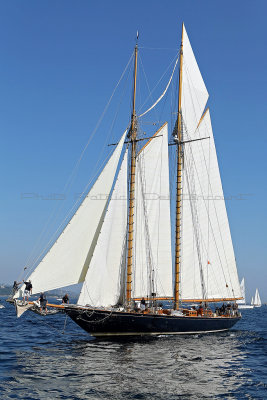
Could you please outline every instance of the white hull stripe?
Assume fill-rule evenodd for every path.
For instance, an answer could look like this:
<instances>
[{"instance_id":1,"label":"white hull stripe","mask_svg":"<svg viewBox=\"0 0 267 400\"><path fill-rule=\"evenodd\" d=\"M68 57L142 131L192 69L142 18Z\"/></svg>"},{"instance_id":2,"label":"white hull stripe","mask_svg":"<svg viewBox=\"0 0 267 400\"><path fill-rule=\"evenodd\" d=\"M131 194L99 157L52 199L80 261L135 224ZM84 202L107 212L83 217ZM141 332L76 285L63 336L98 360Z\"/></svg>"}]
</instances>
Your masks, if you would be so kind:
<instances>
[{"instance_id":1,"label":"white hull stripe","mask_svg":"<svg viewBox=\"0 0 267 400\"><path fill-rule=\"evenodd\" d=\"M178 332L144 332L116 333L91 333L91 335L96 337L99 336L126 336L145 335L180 335L197 334L212 333L226 331L230 329L231 328L226 328L224 329L215 330L203 331L198 331Z\"/></svg>"}]
</instances>

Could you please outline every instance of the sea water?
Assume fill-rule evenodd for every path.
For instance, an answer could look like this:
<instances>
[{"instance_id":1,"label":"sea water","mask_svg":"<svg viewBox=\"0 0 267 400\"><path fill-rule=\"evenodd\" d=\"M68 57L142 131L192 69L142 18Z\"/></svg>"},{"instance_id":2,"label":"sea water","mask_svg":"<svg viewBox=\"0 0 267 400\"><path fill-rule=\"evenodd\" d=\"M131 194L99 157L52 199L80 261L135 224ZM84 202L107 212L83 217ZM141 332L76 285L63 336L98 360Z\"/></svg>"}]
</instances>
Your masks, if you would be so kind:
<instances>
[{"instance_id":1,"label":"sea water","mask_svg":"<svg viewBox=\"0 0 267 400\"><path fill-rule=\"evenodd\" d=\"M93 338L82 330L63 314L43 317L28 311L20 319L16 318L14 307L2 300L4 307L0 309L0 399L7 399L110 399L118 400L133 399L231 399L267 399L267 306L242 311L243 318L231 331L216 334L148 337L120 340L102 340Z\"/></svg>"}]
</instances>

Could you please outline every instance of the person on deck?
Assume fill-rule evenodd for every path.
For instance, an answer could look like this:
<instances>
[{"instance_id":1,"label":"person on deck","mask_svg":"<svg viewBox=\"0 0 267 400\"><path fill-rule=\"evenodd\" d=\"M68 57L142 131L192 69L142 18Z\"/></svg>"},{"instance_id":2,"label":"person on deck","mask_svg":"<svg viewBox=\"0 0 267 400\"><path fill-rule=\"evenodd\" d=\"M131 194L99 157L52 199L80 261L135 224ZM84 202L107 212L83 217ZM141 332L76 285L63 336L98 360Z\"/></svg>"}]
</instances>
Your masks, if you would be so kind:
<instances>
[{"instance_id":1,"label":"person on deck","mask_svg":"<svg viewBox=\"0 0 267 400\"><path fill-rule=\"evenodd\" d=\"M19 282L15 281L14 282L12 289L12 295L14 296L18 290L19 289L19 285L23 282Z\"/></svg>"},{"instance_id":2,"label":"person on deck","mask_svg":"<svg viewBox=\"0 0 267 400\"><path fill-rule=\"evenodd\" d=\"M198 315L202 316L203 312L203 308L202 304L200 304L197 310L197 315Z\"/></svg>"},{"instance_id":3,"label":"person on deck","mask_svg":"<svg viewBox=\"0 0 267 400\"><path fill-rule=\"evenodd\" d=\"M40 308L41 310L45 310L45 313L47 313L47 302L46 295L43 293L41 293L39 299L40 304Z\"/></svg>"},{"instance_id":4,"label":"person on deck","mask_svg":"<svg viewBox=\"0 0 267 400\"><path fill-rule=\"evenodd\" d=\"M67 293L66 293L62 299L62 303L67 304L69 304L69 297Z\"/></svg>"},{"instance_id":5,"label":"person on deck","mask_svg":"<svg viewBox=\"0 0 267 400\"><path fill-rule=\"evenodd\" d=\"M220 309L221 311L221 315L224 315L226 310L226 307L224 303L223 303Z\"/></svg>"},{"instance_id":6,"label":"person on deck","mask_svg":"<svg viewBox=\"0 0 267 400\"><path fill-rule=\"evenodd\" d=\"M146 308L146 303L144 298L143 297L140 303L140 307L141 311L144 311Z\"/></svg>"},{"instance_id":7,"label":"person on deck","mask_svg":"<svg viewBox=\"0 0 267 400\"><path fill-rule=\"evenodd\" d=\"M229 317L231 315L232 309L231 303L228 303L226 307L226 313Z\"/></svg>"},{"instance_id":8,"label":"person on deck","mask_svg":"<svg viewBox=\"0 0 267 400\"><path fill-rule=\"evenodd\" d=\"M27 282L26 283L23 279L23 281L25 285L24 296L23 300L25 303L25 298L26 296L28 302L29 299L30 294L32 294L32 285L30 280Z\"/></svg>"}]
</instances>

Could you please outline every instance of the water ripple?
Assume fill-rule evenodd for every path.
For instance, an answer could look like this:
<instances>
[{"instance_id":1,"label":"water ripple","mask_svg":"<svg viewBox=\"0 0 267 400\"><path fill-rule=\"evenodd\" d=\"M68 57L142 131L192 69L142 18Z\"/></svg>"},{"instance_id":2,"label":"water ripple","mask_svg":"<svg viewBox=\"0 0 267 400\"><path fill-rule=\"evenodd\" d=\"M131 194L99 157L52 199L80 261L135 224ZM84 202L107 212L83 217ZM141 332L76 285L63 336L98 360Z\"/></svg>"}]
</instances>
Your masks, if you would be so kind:
<instances>
[{"instance_id":1,"label":"water ripple","mask_svg":"<svg viewBox=\"0 0 267 400\"><path fill-rule=\"evenodd\" d=\"M65 318L63 314L44 319L29 313L17 320L12 306L7 304L4 315L1 309L0 382L0 393L2 399L73 399L77 400L94 399L107 399L111 400L140 399L166 400L179 399L265 399L267 384L266 347L267 337L266 326L267 308L243 311L243 317L236 329L226 333L186 336L162 336L155 338L145 338L121 340L101 340L92 338L68 319L67 334L62 335Z\"/></svg>"}]
</instances>

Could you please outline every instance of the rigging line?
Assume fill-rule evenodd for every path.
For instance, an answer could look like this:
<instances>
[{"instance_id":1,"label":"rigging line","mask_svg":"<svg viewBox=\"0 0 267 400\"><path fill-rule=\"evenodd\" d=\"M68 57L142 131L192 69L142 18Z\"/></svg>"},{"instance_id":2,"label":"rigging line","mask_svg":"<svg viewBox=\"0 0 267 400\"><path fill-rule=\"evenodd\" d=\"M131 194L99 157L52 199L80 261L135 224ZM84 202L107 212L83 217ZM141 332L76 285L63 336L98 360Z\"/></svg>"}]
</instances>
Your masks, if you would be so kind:
<instances>
[{"instance_id":1,"label":"rigging line","mask_svg":"<svg viewBox=\"0 0 267 400\"><path fill-rule=\"evenodd\" d=\"M36 258L32 261L32 265L27 272L30 273L36 265L38 261L42 258L43 259L49 250L52 243L53 243L58 239L62 232L58 235L58 233L65 224L64 230L62 231L64 231L71 219L73 215L74 210L76 210L77 212L78 207L82 202L84 196L88 189L88 188L98 175L109 158L110 154L103 160L103 162L99 168L96 172L95 176L90 180L83 191L81 195L76 201L65 217L56 230L39 255L35 257Z\"/></svg>"},{"instance_id":2,"label":"rigging line","mask_svg":"<svg viewBox=\"0 0 267 400\"><path fill-rule=\"evenodd\" d=\"M163 73L159 80L152 90L151 93L153 93L168 71L170 67L173 63L175 59L177 59L176 64L178 63L179 57L179 51L171 61L167 68L166 69ZM145 101L139 109L140 110L141 110L149 99L150 96L148 96Z\"/></svg>"},{"instance_id":3,"label":"rigging line","mask_svg":"<svg viewBox=\"0 0 267 400\"><path fill-rule=\"evenodd\" d=\"M77 207L76 211L79 207L78 208L77 205L80 201L88 190L88 188L98 175L102 168L106 163L112 152L107 155L107 156L103 161L99 168L84 189L81 195L69 211L63 220L46 245L42 250L40 254L32 261L33 265L31 267L28 272L32 271L33 267L35 266L37 262L42 256L50 246L51 243L55 242L54 238L55 238L58 232L67 220L68 220L69 223L70 221L73 216L73 212L75 209ZM109 139L109 136L107 136L101 153L98 159L97 163L99 163L99 161L106 146ZM60 236L59 234L56 239ZM67 219L71 216L69 220ZM65 226L64 230L67 227Z\"/></svg>"},{"instance_id":4,"label":"rigging line","mask_svg":"<svg viewBox=\"0 0 267 400\"><path fill-rule=\"evenodd\" d=\"M120 304L124 304L124 298L125 278L125 269L126 263L125 265L126 259L126 255L127 235L127 224L126 224L123 241L121 253L120 263L119 272L119 282L117 304L122 303Z\"/></svg>"},{"instance_id":5,"label":"rigging line","mask_svg":"<svg viewBox=\"0 0 267 400\"><path fill-rule=\"evenodd\" d=\"M191 155L191 163L192 165L191 170L194 171L195 169L202 196L203 200L204 198L204 197L200 180L195 161L193 154L192 147L193 146L190 142L189 146ZM212 233L213 237L217 252L218 257L219 257L221 267L225 281L226 282L224 270L222 265L222 261L220 255L220 254L215 237L215 236L212 225L211 226L211 222L209 219L210 226ZM207 211L207 206L204 200L204 204ZM220 288L220 287L217 282L217 287ZM201 236L203 237L203 235L201 232ZM186 157L188 157L187 154ZM216 279L215 279L216 281L218 280ZM204 241L203 243L205 244ZM201 228L200 229L201 231Z\"/></svg>"},{"instance_id":6,"label":"rigging line","mask_svg":"<svg viewBox=\"0 0 267 400\"><path fill-rule=\"evenodd\" d=\"M217 210L215 206L214 200L212 199L214 207L216 214L217 221L220 233L225 259L227 265L229 277L230 277L228 261L227 259L223 241L219 222L217 214ZM201 143L202 151L203 153L206 170L208 176L208 180L211 191L212 197L213 199L213 194L211 186L210 177L209 172L207 166L205 154L203 147L203 143ZM192 104L194 105L193 98L192 90L191 88L193 87L192 82L192 80L190 85L189 85L191 100ZM190 75L188 72L187 66L186 65L187 76L190 81ZM200 133L198 127L195 132L199 134L198 135L200 138ZM195 107L194 108L195 119L197 120L196 116L196 112ZM204 121L207 130L207 124L205 120ZM199 102L197 96L195 96L198 102L199 105ZM231 286L233 287L232 282L231 282ZM230 280L231 281L231 277Z\"/></svg>"},{"instance_id":7,"label":"rigging line","mask_svg":"<svg viewBox=\"0 0 267 400\"><path fill-rule=\"evenodd\" d=\"M192 183L192 186L188 185L188 188L191 193L194 193L196 192L195 186L194 171L194 164L193 166L194 158L192 151L191 154L191 162L186 153L186 160L185 158L186 166L186 170L191 176L190 180L189 178L190 183ZM202 254L203 252L203 242L204 244L202 230L200 225L198 221L198 216L197 218L195 228L196 230L198 227L198 230L200 234L202 239L201 243L202 243ZM195 204L195 211L194 211L197 215L197 204ZM197 243L198 247L200 244L198 243ZM193 191L194 188L194 192Z\"/></svg>"},{"instance_id":8,"label":"rigging line","mask_svg":"<svg viewBox=\"0 0 267 400\"><path fill-rule=\"evenodd\" d=\"M79 168L78 167L83 157L85 152L93 138L97 130L100 125L107 110L118 87L127 70L130 63L134 55L134 53L133 52L122 74L113 91L102 113L97 123L95 128L92 133L82 152L80 157L76 164L75 168Z\"/></svg>"},{"instance_id":9,"label":"rigging line","mask_svg":"<svg viewBox=\"0 0 267 400\"><path fill-rule=\"evenodd\" d=\"M52 328L61 334L73 335L72 333L66 333L61 330L60 330L54 326L55 325L50 324L43 319L42 322L43 323L47 325L48 326L50 327L48 328ZM35 313L33 313L34 318L38 319L40 321L42 317L42 316ZM66 316L67 318L67 315Z\"/></svg>"},{"instance_id":10,"label":"rigging line","mask_svg":"<svg viewBox=\"0 0 267 400\"><path fill-rule=\"evenodd\" d=\"M133 52L123 72L112 93L94 129L89 138L89 139L73 169L63 189L63 194L67 189L69 193L69 191L73 182L75 173L77 172L78 168L87 148L95 135L97 130L101 123L107 110L116 91L122 79L126 72L131 61L133 57L134 53ZM58 210L58 204L53 211L48 219L44 228L38 238L36 244L30 254L26 262L26 267L35 250L39 244L44 233L46 231L51 219L55 214ZM97 164L99 162L99 158L98 160ZM129 74L128 72L128 76L129 78ZM23 274L22 272L21 277ZM128 82L128 77L127 80Z\"/></svg>"},{"instance_id":11,"label":"rigging line","mask_svg":"<svg viewBox=\"0 0 267 400\"><path fill-rule=\"evenodd\" d=\"M222 237L220 226L217 213L217 210L215 206L214 200L213 199L214 210L215 208L216 217L220 234L222 246L223 246L223 250L226 263L228 271L229 278L231 285L233 291L233 287L231 279L231 275L229 271L229 267L224 246L224 243ZM196 115L196 111L194 106L192 90L193 86L191 80L191 84L189 86L190 93L191 99L191 103L192 101L195 117L196 122L197 120ZM186 63L185 64L185 68L188 80L190 80L190 75L187 68ZM208 176L209 184L211 189L212 197L213 197L212 189L211 186L209 174ZM206 170L208 174L205 155L204 156L204 158ZM221 267L223 271L224 279L225 277L225 275L224 270L221 262ZM204 154L205 154L203 149L203 143L201 143L202 150L203 154ZM199 103L197 96L195 96L198 102ZM195 132L199 131L197 128ZM225 278L225 282L227 283L227 281ZM206 207L206 203L204 202L205 203L205 207ZM214 235L214 239L215 241L215 237ZM201 134L199 133L198 133L199 135ZM190 147L191 149L191 144ZM201 188L201 183L200 186ZM228 222L228 217L227 220Z\"/></svg>"},{"instance_id":12,"label":"rigging line","mask_svg":"<svg viewBox=\"0 0 267 400\"><path fill-rule=\"evenodd\" d=\"M194 164L193 166L194 161L193 154L191 154L191 164L192 164L190 168L191 174L194 174ZM203 237L202 231L200 226L198 226L199 231L200 229L201 237L203 238ZM215 275L215 281L217 285L217 288L219 288L218 281L217 283L217 278ZM188 159L188 155L186 155L186 164L190 163L189 162ZM204 243L203 239L202 240L202 245L203 247L203 242L204 244L204 248L205 247L205 243ZM206 252L206 248L205 248L205 252ZM220 257L219 253L218 256ZM190 167L186 168L189 169L189 168ZM193 178L192 180L194 180Z\"/></svg>"},{"instance_id":13,"label":"rigging line","mask_svg":"<svg viewBox=\"0 0 267 400\"><path fill-rule=\"evenodd\" d=\"M207 209L208 215L207 232L207 267L207 292L208 294L209 271L209 267L208 267L210 262L209 261L209 232L209 221L210 217L209 210L209 199L208 201L208 211ZM208 169L209 167L208 182L208 200L209 198L209 191L210 187L209 183L210 171L210 139L209 141L209 158L208 162L209 164Z\"/></svg>"},{"instance_id":14,"label":"rigging line","mask_svg":"<svg viewBox=\"0 0 267 400\"><path fill-rule=\"evenodd\" d=\"M147 86L149 94L149 97L151 97L151 100L154 101L152 96L152 92L149 86L149 85L146 73L145 72L144 66L142 60L141 56L140 58L140 61L143 71L145 78L145 79ZM157 110L156 112L156 108L154 111L156 115L156 117L159 121L159 116Z\"/></svg>"},{"instance_id":15,"label":"rigging line","mask_svg":"<svg viewBox=\"0 0 267 400\"><path fill-rule=\"evenodd\" d=\"M202 259L200 249L200 241L199 232L200 228L199 223L197 209L197 207L190 195L189 199L191 211L192 220L193 224L197 251L200 270L201 283L203 294L202 292L203 298L206 298L206 290L203 272ZM191 182L194 186L194 182L193 175L189 178L189 172L186 168L185 173L187 184L187 186L190 192L190 186Z\"/></svg>"},{"instance_id":16,"label":"rigging line","mask_svg":"<svg viewBox=\"0 0 267 400\"><path fill-rule=\"evenodd\" d=\"M154 50L167 50L176 51L176 52L180 50L176 48L162 48L148 47L142 46L140 47L139 48L139 49Z\"/></svg>"},{"instance_id":17,"label":"rigging line","mask_svg":"<svg viewBox=\"0 0 267 400\"><path fill-rule=\"evenodd\" d=\"M91 306L93 306L93 301L91 297L90 292L88 288L86 280L84 280L83 286L81 290L79 298L81 296L83 288L84 288L91 302ZM83 294L83 298L85 296L84 292ZM86 305L88 304L87 302Z\"/></svg>"},{"instance_id":18,"label":"rigging line","mask_svg":"<svg viewBox=\"0 0 267 400\"><path fill-rule=\"evenodd\" d=\"M156 264L158 268L159 262L159 257L160 237L160 228L161 208L161 202L167 200L161 200L161 198L159 198L158 203L158 207L159 213L158 211L159 218L158 216L157 236L157 259ZM161 293L166 297L167 297L163 285L159 276L158 269L157 267L156 271L157 279L156 283L160 283L159 284L161 287ZM160 158L160 171L162 171L163 159L162 149L163 147L163 136L161 139ZM160 195L162 192L162 175L160 172ZM170 198L169 200L166 201L170 201ZM169 266L172 267L172 266L173 265Z\"/></svg>"},{"instance_id":19,"label":"rigging line","mask_svg":"<svg viewBox=\"0 0 267 400\"><path fill-rule=\"evenodd\" d=\"M108 213L111 206L111 201L116 201L116 198L112 199L112 197L114 193L119 174L122 170L122 164L124 161L125 157L127 157L128 153L128 149L127 149L124 154L122 158L122 160L118 173L117 178L115 181L109 197L107 205L105 210L105 214L102 227L101 230L102 231L104 223ZM105 271L101 271L103 275L108 275L110 280L114 283L116 283L116 279L113 275L111 270L106 266ZM90 263L88 267L88 271L90 274L90 266L94 256L97 249L97 244L94 249ZM124 243L122 244L121 253L121 260L122 258L122 252L124 252ZM84 282L86 282L86 280L87 274L86 275ZM119 197L122 193L118 193ZM88 294L88 287L86 285L87 290ZM93 300L92 299L89 295L91 301ZM100 238L101 233L101 231L99 236ZM101 293L101 291L98 292Z\"/></svg>"},{"instance_id":20,"label":"rigging line","mask_svg":"<svg viewBox=\"0 0 267 400\"><path fill-rule=\"evenodd\" d=\"M232 281L231 276L228 259L226 255L226 251L225 248L222 234L218 216L217 208L215 202L211 184L210 180L210 176L208 173L208 177L209 187L211 191L213 208L214 208L216 216L217 223L219 230L221 241L223 249L224 257L226 262L228 273L229 281L230 281L233 293L234 294ZM227 222L229 228L229 223L226 208L224 203ZM205 156L204 158L205 165L206 171L207 169L207 164ZM220 179L220 185L223 193L222 185ZM204 152L203 149L203 145L201 142L202 151ZM218 170L219 170L218 160L217 162ZM216 150L214 147L214 151L216 152ZM231 237L231 232L230 234L230 239ZM226 283L228 282L226 281L225 281ZM209 204L209 199L208 202Z\"/></svg>"},{"instance_id":21,"label":"rigging line","mask_svg":"<svg viewBox=\"0 0 267 400\"><path fill-rule=\"evenodd\" d=\"M140 164L144 164L144 157L143 153L141 153L141 157L139 159L139 167L138 169L140 182L141 194L141 201L143 214L140 216L145 219L144 220L144 229L146 248L146 257L148 261L147 276L148 281L147 282L147 288L150 287L150 294L155 291L154 290L154 269L155 271L153 260L151 247L151 243L149 231L148 222L147 209L145 201L145 183L146 185L144 172L145 168ZM143 170L143 175L142 173Z\"/></svg>"},{"instance_id":22,"label":"rigging line","mask_svg":"<svg viewBox=\"0 0 267 400\"><path fill-rule=\"evenodd\" d=\"M165 89L161 95L152 106L140 115L139 114L139 118L143 117L145 115L155 107L161 100L165 95L169 87L173 77L176 67L178 63L179 58L177 58L170 78Z\"/></svg>"},{"instance_id":23,"label":"rigging line","mask_svg":"<svg viewBox=\"0 0 267 400\"><path fill-rule=\"evenodd\" d=\"M115 115L111 124L110 132L114 132L113 131L118 115L123 99L125 95L129 78L131 70L131 68L129 68L125 83L123 89L123 91L121 95L119 105L118 103L117 109ZM107 138L105 142L105 146L106 145L107 139L109 138ZM111 136L111 135L112 134L108 135Z\"/></svg>"}]
</instances>

